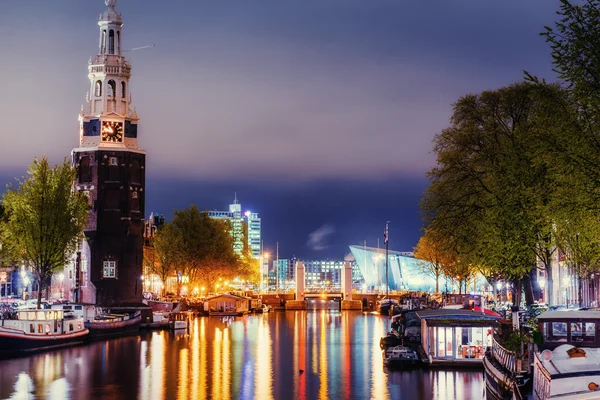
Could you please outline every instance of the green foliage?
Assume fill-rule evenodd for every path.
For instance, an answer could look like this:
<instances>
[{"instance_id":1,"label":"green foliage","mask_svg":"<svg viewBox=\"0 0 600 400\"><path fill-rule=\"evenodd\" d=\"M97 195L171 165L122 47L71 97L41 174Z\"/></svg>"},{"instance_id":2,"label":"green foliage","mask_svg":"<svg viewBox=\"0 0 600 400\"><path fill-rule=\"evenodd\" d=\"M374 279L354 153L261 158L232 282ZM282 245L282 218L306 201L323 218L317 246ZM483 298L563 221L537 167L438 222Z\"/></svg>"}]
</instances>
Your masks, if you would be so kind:
<instances>
[{"instance_id":1,"label":"green foliage","mask_svg":"<svg viewBox=\"0 0 600 400\"><path fill-rule=\"evenodd\" d=\"M442 275L453 276L453 272L454 265L457 261L456 256L447 246L444 246L444 238L436 234L430 230L426 230L424 235L422 236L414 249L414 257L421 260L420 265L423 273L434 278L436 282L436 293L439 293L439 280Z\"/></svg>"},{"instance_id":2,"label":"green foliage","mask_svg":"<svg viewBox=\"0 0 600 400\"><path fill-rule=\"evenodd\" d=\"M1 241L5 252L16 262L23 262L32 267L33 272L39 284L38 297L38 307L40 306L42 290L54 272L62 269L74 252L78 243L83 237L82 233L85 226L89 210L88 198L72 189L76 176L76 171L66 160L52 169L45 157L40 160L35 159L28 169L28 176L18 180L18 185L15 189L9 184L3 196L3 203L7 217L5 223L1 225Z\"/></svg>"},{"instance_id":3,"label":"green foliage","mask_svg":"<svg viewBox=\"0 0 600 400\"><path fill-rule=\"evenodd\" d=\"M190 283L205 285L210 292L220 280L228 280L237 277L247 280L257 280L258 268L258 262L252 258L247 249L240 258L233 252L233 238L230 233L230 225L225 221L210 218L206 212L201 212L195 205L190 208L176 211L173 221L165 225L156 235L154 245L159 262L154 272L158 274L163 280L172 273L187 277ZM179 288L186 282L179 280Z\"/></svg>"},{"instance_id":4,"label":"green foliage","mask_svg":"<svg viewBox=\"0 0 600 400\"><path fill-rule=\"evenodd\" d=\"M487 274L517 281L526 277L541 252L553 247L553 221L550 212L553 177L545 159L539 154L548 146L542 144L549 127L547 93L560 93L561 89L555 86L544 86L543 90L536 84L518 83L500 89L462 97L455 104L450 126L435 138L434 145L438 166L428 173L431 183L422 202L427 229L432 229L445 237L449 247L456 251L463 266L458 275L470 272L464 265L486 265Z\"/></svg>"}]
</instances>

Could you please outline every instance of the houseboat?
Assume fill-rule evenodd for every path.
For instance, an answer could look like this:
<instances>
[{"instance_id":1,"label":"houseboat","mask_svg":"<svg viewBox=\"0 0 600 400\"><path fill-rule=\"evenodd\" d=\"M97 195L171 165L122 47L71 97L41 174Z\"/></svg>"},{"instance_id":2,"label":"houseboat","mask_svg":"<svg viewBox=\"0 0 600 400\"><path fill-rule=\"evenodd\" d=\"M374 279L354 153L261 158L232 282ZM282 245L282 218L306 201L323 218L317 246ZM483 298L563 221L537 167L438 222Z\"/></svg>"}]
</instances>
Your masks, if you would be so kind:
<instances>
[{"instance_id":1,"label":"houseboat","mask_svg":"<svg viewBox=\"0 0 600 400\"><path fill-rule=\"evenodd\" d=\"M52 306L52 310L62 310L66 312L72 312L78 317L82 318L86 327L89 331L89 338L91 339L118 336L138 332L141 321L141 313L139 310L131 314L127 313L106 313L101 308L91 304L58 304Z\"/></svg>"},{"instance_id":2,"label":"houseboat","mask_svg":"<svg viewBox=\"0 0 600 400\"><path fill-rule=\"evenodd\" d=\"M547 311L538 316L538 327L542 337L542 343L538 345L538 351L534 352L533 398L538 400L555 399L600 399L600 311L587 311Z\"/></svg>"},{"instance_id":3,"label":"houseboat","mask_svg":"<svg viewBox=\"0 0 600 400\"><path fill-rule=\"evenodd\" d=\"M249 311L249 305L248 298L231 294L224 294L208 298L204 303L204 312L211 316L235 316L247 314Z\"/></svg>"},{"instance_id":4,"label":"houseboat","mask_svg":"<svg viewBox=\"0 0 600 400\"><path fill-rule=\"evenodd\" d=\"M88 337L89 331L85 328L83 318L77 316L72 312L67 312L60 310L29 309L16 312L16 319L2 319L0 329L0 357L13 355L22 352L35 351L78 344L82 342Z\"/></svg>"},{"instance_id":5,"label":"houseboat","mask_svg":"<svg viewBox=\"0 0 600 400\"><path fill-rule=\"evenodd\" d=\"M482 367L486 347L492 346L493 330L498 324L500 318L479 311L468 310L438 309L436 310L419 310L415 312L420 321L420 327L421 343L428 360L428 364L446 364Z\"/></svg>"},{"instance_id":6,"label":"houseboat","mask_svg":"<svg viewBox=\"0 0 600 400\"><path fill-rule=\"evenodd\" d=\"M390 309L398 308L399 310L400 306L400 302L398 300L387 297L384 298L377 302L377 308L380 314L383 315L390 315Z\"/></svg>"},{"instance_id":7,"label":"houseboat","mask_svg":"<svg viewBox=\"0 0 600 400\"><path fill-rule=\"evenodd\" d=\"M492 337L492 345L488 350L483 360L485 381L486 383L486 394L488 399L521 399L526 392L530 390L531 378L531 374L527 371L529 362L528 358L520 360L515 352L508 350L499 343L496 337Z\"/></svg>"}]
</instances>

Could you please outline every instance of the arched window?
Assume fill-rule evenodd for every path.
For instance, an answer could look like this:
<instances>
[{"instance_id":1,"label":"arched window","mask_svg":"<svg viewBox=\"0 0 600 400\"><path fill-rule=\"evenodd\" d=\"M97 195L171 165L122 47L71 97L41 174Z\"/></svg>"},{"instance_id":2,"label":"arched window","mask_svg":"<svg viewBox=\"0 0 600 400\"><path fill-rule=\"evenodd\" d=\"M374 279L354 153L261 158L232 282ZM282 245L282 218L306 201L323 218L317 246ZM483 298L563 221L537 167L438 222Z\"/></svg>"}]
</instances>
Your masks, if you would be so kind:
<instances>
[{"instance_id":1,"label":"arched window","mask_svg":"<svg viewBox=\"0 0 600 400\"><path fill-rule=\"evenodd\" d=\"M109 33L109 54L114 54L114 47L115 41L114 34L114 30L110 30Z\"/></svg>"},{"instance_id":2,"label":"arched window","mask_svg":"<svg viewBox=\"0 0 600 400\"><path fill-rule=\"evenodd\" d=\"M117 31L117 53L120 54L121 54L121 44L120 31Z\"/></svg>"},{"instance_id":3,"label":"arched window","mask_svg":"<svg viewBox=\"0 0 600 400\"><path fill-rule=\"evenodd\" d=\"M99 79L97 82L96 80L95 91L95 96L97 97L101 97L102 95L102 83Z\"/></svg>"},{"instance_id":4,"label":"arched window","mask_svg":"<svg viewBox=\"0 0 600 400\"><path fill-rule=\"evenodd\" d=\"M114 80L109 80L108 83L108 88L107 86L108 94L107 92L108 97L114 97L116 92L116 84Z\"/></svg>"},{"instance_id":5,"label":"arched window","mask_svg":"<svg viewBox=\"0 0 600 400\"><path fill-rule=\"evenodd\" d=\"M125 82L121 82L121 97L124 98L126 97L126 84Z\"/></svg>"},{"instance_id":6,"label":"arched window","mask_svg":"<svg viewBox=\"0 0 600 400\"><path fill-rule=\"evenodd\" d=\"M102 31L101 42L101 54L104 54L106 51L106 30L104 30Z\"/></svg>"}]
</instances>

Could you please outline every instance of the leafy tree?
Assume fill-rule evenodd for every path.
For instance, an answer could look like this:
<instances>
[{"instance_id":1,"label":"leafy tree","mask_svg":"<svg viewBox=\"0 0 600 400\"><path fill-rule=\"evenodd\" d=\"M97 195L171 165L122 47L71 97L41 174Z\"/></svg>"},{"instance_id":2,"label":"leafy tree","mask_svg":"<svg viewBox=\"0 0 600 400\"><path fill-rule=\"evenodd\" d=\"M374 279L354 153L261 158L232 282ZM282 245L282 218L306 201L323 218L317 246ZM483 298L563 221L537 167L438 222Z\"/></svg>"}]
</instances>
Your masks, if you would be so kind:
<instances>
[{"instance_id":1,"label":"leafy tree","mask_svg":"<svg viewBox=\"0 0 600 400\"><path fill-rule=\"evenodd\" d=\"M426 230L424 235L422 236L414 249L414 257L421 260L420 265L424 274L428 275L434 278L436 282L436 293L439 293L439 280L442 275L451 275L450 273L452 266L456 261L455 255L448 251L448 247L441 244L442 238L435 236L430 230Z\"/></svg>"},{"instance_id":2,"label":"leafy tree","mask_svg":"<svg viewBox=\"0 0 600 400\"><path fill-rule=\"evenodd\" d=\"M447 245L458 254L462 267L457 276L467 276L469 265L485 265L492 269L494 275L500 275L519 284L528 277L540 251L552 248L554 222L550 213L553 177L545 159L539 153L541 138L548 130L546 115L551 112L544 100L544 93L534 84L518 83L500 89L462 97L455 105L450 127L436 137L434 143L438 164L428 175L431 181L422 203L426 226L447 238ZM547 91L560 91L559 87L547 87Z\"/></svg>"},{"instance_id":3,"label":"leafy tree","mask_svg":"<svg viewBox=\"0 0 600 400\"><path fill-rule=\"evenodd\" d=\"M76 177L76 169L65 160L52 169L44 156L41 160L34 159L28 170L28 176L18 180L18 185L15 189L9 184L3 196L3 202L8 221L2 225L1 240L6 251L14 261L23 262L31 266L39 287L38 291L37 306L41 306L42 289L48 284L53 273L64 267L75 250L77 244L83 237L82 233L87 221L89 206L87 197L73 190L73 183Z\"/></svg>"},{"instance_id":4,"label":"leafy tree","mask_svg":"<svg viewBox=\"0 0 600 400\"><path fill-rule=\"evenodd\" d=\"M172 230L166 225L159 230L156 235L151 241L151 246L144 246L144 262L152 273L158 276L162 284L161 296L165 296L165 291L167 278L174 273L177 260L176 252L178 240L176 236L172 234Z\"/></svg>"}]
</instances>

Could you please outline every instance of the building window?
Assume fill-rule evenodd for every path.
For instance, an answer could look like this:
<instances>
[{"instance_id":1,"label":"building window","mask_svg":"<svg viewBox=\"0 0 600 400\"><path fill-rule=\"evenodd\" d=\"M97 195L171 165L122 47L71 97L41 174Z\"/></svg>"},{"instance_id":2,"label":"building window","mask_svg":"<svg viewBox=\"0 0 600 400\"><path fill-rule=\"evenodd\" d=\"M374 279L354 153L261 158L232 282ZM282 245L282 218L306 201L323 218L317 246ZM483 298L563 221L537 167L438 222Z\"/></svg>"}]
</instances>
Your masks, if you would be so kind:
<instances>
[{"instance_id":1,"label":"building window","mask_svg":"<svg viewBox=\"0 0 600 400\"><path fill-rule=\"evenodd\" d=\"M114 261L104 261L103 266L103 278L116 278L116 262Z\"/></svg>"},{"instance_id":2,"label":"building window","mask_svg":"<svg viewBox=\"0 0 600 400\"><path fill-rule=\"evenodd\" d=\"M97 82L96 80L95 91L95 96L97 97L101 97L102 95L102 83L99 79Z\"/></svg>"},{"instance_id":3,"label":"building window","mask_svg":"<svg viewBox=\"0 0 600 400\"><path fill-rule=\"evenodd\" d=\"M106 30L104 30L102 31L101 48L101 54L104 54L106 51Z\"/></svg>"},{"instance_id":4,"label":"building window","mask_svg":"<svg viewBox=\"0 0 600 400\"><path fill-rule=\"evenodd\" d=\"M114 54L114 49L115 39L114 30L110 30L109 33L109 54Z\"/></svg>"},{"instance_id":5,"label":"building window","mask_svg":"<svg viewBox=\"0 0 600 400\"><path fill-rule=\"evenodd\" d=\"M116 88L116 84L114 80L109 80L108 83L108 97L115 97Z\"/></svg>"},{"instance_id":6,"label":"building window","mask_svg":"<svg viewBox=\"0 0 600 400\"><path fill-rule=\"evenodd\" d=\"M109 160L109 165L112 166L118 166L118 158L116 157L110 157Z\"/></svg>"},{"instance_id":7,"label":"building window","mask_svg":"<svg viewBox=\"0 0 600 400\"><path fill-rule=\"evenodd\" d=\"M125 82L121 82L121 97L124 98L126 97L126 84Z\"/></svg>"}]
</instances>

